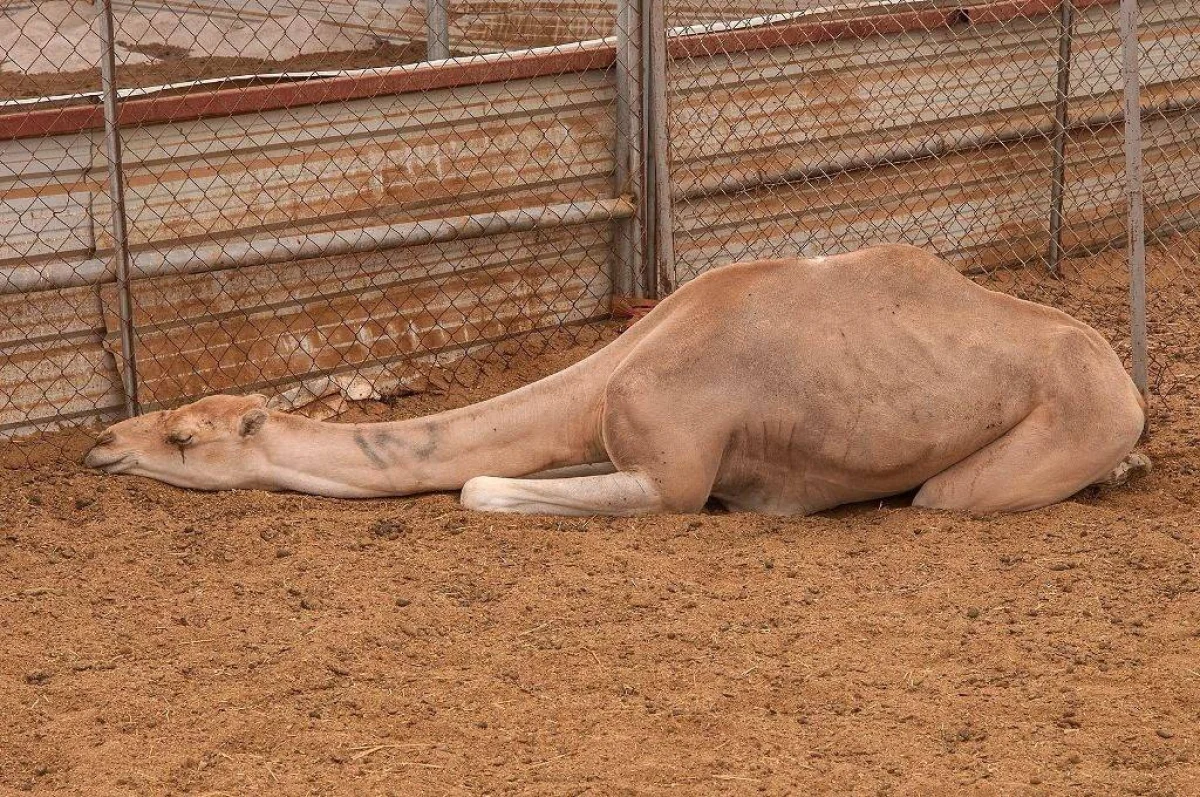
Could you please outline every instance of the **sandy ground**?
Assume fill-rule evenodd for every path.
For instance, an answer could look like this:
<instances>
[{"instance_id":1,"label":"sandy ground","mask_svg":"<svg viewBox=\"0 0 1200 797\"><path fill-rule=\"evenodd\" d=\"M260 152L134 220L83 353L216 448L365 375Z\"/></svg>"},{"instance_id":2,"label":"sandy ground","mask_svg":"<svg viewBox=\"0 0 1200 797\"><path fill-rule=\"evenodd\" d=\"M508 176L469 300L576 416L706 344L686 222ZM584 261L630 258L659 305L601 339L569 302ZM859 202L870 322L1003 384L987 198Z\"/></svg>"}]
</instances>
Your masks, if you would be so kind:
<instances>
[{"instance_id":1,"label":"sandy ground","mask_svg":"<svg viewBox=\"0 0 1200 797\"><path fill-rule=\"evenodd\" d=\"M101 477L76 465L91 436L81 431L0 456L0 713L0 790L82 795L807 794L1200 795L1200 532L1194 382L1175 378L1171 401L1156 401L1152 475L1122 488L1094 488L1061 505L1024 515L977 519L907 508L904 499L785 519L722 513L615 520L493 516L464 512L452 495L358 502L252 492L196 494L136 478ZM545 349L498 351L513 369L485 363L473 387L360 406L344 419L409 417L479 400L563 367L617 334L609 327L551 336ZM1123 288L1116 283L1088 297L1098 316L1117 324ZM1067 265L1069 275L1101 277L1116 259ZM1174 342L1155 355L1163 362L1188 349Z\"/></svg>"},{"instance_id":2,"label":"sandy ground","mask_svg":"<svg viewBox=\"0 0 1200 797\"><path fill-rule=\"evenodd\" d=\"M117 70L118 85L123 88L159 86L205 79L288 72L307 72L394 66L425 61L425 42L415 42L405 46L382 44L352 51L311 53L281 60L240 57L185 57L168 56L145 63L120 66ZM42 97L99 91L101 83L98 69L84 69L79 71L30 74L0 71L0 100L7 98ZM39 102L38 108L50 107Z\"/></svg>"},{"instance_id":3,"label":"sandy ground","mask_svg":"<svg viewBox=\"0 0 1200 797\"><path fill-rule=\"evenodd\" d=\"M248 14L236 15L234 6L208 16L178 13L162 9L118 8L114 10L119 62L125 64L149 63L166 54L182 57L189 55L284 59L310 52L359 49L366 34L349 32L341 26L293 14L254 18ZM14 3L0 10L5 25L0 26L0 51L4 70L26 73L74 71L100 65L100 30L93 4L66 0L47 0L43 2Z\"/></svg>"},{"instance_id":4,"label":"sandy ground","mask_svg":"<svg viewBox=\"0 0 1200 797\"><path fill-rule=\"evenodd\" d=\"M272 8L272 16L264 16L246 4L233 4L208 14L180 14L160 8L146 9L119 7L114 12L117 44L118 86L125 88L157 85L188 80L269 72L333 70L396 65L424 60L424 42L388 43L363 31L336 24L334 18L314 19ZM100 34L93 4L49 0L0 5L0 99L94 91L99 89Z\"/></svg>"}]
</instances>

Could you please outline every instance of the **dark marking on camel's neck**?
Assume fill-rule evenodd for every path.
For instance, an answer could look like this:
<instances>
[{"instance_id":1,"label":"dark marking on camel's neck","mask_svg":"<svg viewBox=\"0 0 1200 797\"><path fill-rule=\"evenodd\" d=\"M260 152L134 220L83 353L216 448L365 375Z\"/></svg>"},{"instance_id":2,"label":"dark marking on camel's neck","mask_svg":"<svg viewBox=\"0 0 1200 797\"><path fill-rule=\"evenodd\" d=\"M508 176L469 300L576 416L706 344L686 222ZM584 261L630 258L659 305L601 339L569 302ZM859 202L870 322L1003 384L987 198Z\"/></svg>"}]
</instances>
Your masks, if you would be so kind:
<instances>
[{"instance_id":1,"label":"dark marking on camel's neck","mask_svg":"<svg viewBox=\"0 0 1200 797\"><path fill-rule=\"evenodd\" d=\"M353 436L355 443L374 467L382 469L394 466L399 462L405 462L407 457L420 462L428 461L438 448L441 441L441 431L436 423L426 423L420 427L420 432L402 433L386 427L376 428L356 429ZM408 438L417 436L422 433L425 438L424 442L418 443L410 442Z\"/></svg>"},{"instance_id":2,"label":"dark marking on camel's neck","mask_svg":"<svg viewBox=\"0 0 1200 797\"><path fill-rule=\"evenodd\" d=\"M361 430L355 430L353 437L354 441L359 448L375 467L382 469L388 467L388 463L378 452L373 444L368 440Z\"/></svg>"},{"instance_id":3,"label":"dark marking on camel's neck","mask_svg":"<svg viewBox=\"0 0 1200 797\"><path fill-rule=\"evenodd\" d=\"M412 452L418 459L423 461L428 460L437 448L440 441L440 431L438 425L432 422L428 422L423 426L423 430L426 436L426 442L412 447Z\"/></svg>"}]
</instances>

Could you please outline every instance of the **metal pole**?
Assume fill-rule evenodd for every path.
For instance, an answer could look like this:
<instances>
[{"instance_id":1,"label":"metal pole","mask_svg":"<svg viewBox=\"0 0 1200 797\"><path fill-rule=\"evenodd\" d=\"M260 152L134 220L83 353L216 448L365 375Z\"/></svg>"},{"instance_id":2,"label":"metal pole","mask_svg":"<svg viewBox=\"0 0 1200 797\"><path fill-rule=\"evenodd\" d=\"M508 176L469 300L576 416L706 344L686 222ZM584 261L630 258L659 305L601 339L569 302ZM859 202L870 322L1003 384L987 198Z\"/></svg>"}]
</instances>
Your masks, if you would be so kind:
<instances>
[{"instance_id":1,"label":"metal pole","mask_svg":"<svg viewBox=\"0 0 1200 797\"><path fill-rule=\"evenodd\" d=\"M1146 316L1146 263L1142 173L1143 161L1141 128L1138 23L1138 0L1120 0L1120 31L1123 53L1123 66L1125 130L1126 180L1129 208L1128 243L1130 282L1131 336L1134 381L1144 398L1148 399L1148 350Z\"/></svg>"},{"instance_id":2,"label":"metal pole","mask_svg":"<svg viewBox=\"0 0 1200 797\"><path fill-rule=\"evenodd\" d=\"M662 298L674 290L673 210L672 206L667 125L666 81L667 77L667 44L663 0L644 0L649 10L644 15L649 23L645 41L649 52L647 77L649 150L652 162L649 181L652 186L653 270L650 288L653 298Z\"/></svg>"},{"instance_id":3,"label":"metal pole","mask_svg":"<svg viewBox=\"0 0 1200 797\"><path fill-rule=\"evenodd\" d=\"M645 177L642 158L643 118L642 44L640 19L642 3L638 0L616 0L616 37L617 41L616 64L617 119L615 189L618 196L632 196L636 198L638 211L633 217L618 222L616 226L616 265L612 280L614 297L644 296L644 282L642 278L642 234L644 214L643 202Z\"/></svg>"},{"instance_id":4,"label":"metal pole","mask_svg":"<svg viewBox=\"0 0 1200 797\"><path fill-rule=\"evenodd\" d=\"M126 212L124 196L121 143L117 102L115 67L115 34L111 0L94 0L100 23L102 47L100 65L110 197L112 208L113 264L118 294L122 371L121 375L127 417L140 415L140 405L138 399L138 380L134 342L133 314L129 275L129 260Z\"/></svg>"},{"instance_id":5,"label":"metal pole","mask_svg":"<svg viewBox=\"0 0 1200 797\"><path fill-rule=\"evenodd\" d=\"M187 245L165 250L152 250L130 255L126 271L134 279L202 273L358 253L372 252L497 235L585 224L599 224L633 217L637 211L631 196L596 200L581 200L553 205L515 208L495 212L323 232L301 233L286 236L249 238ZM74 263L56 262L43 265L14 267L0 284L0 295L113 283L113 264L103 259L92 259Z\"/></svg>"},{"instance_id":6,"label":"metal pole","mask_svg":"<svg viewBox=\"0 0 1200 797\"><path fill-rule=\"evenodd\" d=\"M1048 261L1050 273L1056 277L1060 275L1060 264L1062 252L1063 206L1065 190L1065 178L1068 108L1070 85L1071 54L1074 22L1074 0L1060 0L1059 39L1055 115L1054 126L1050 221L1050 238Z\"/></svg>"},{"instance_id":7,"label":"metal pole","mask_svg":"<svg viewBox=\"0 0 1200 797\"><path fill-rule=\"evenodd\" d=\"M450 58L449 15L449 0L426 0L427 9L426 20L426 60L432 61Z\"/></svg>"}]
</instances>

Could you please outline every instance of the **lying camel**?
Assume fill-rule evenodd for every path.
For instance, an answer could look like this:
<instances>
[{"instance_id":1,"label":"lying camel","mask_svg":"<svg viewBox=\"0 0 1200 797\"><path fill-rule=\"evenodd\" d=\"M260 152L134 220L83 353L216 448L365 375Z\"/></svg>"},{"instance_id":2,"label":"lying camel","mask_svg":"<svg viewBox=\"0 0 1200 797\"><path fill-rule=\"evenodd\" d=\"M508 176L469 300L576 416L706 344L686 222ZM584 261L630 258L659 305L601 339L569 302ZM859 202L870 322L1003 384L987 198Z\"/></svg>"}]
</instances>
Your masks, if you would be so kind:
<instances>
[{"instance_id":1,"label":"lying camel","mask_svg":"<svg viewBox=\"0 0 1200 797\"><path fill-rule=\"evenodd\" d=\"M498 398L420 419L370 424L324 423L267 410L265 396L211 396L173 411L157 412L117 423L102 434L84 462L107 472L138 474L187 488L288 490L345 498L392 496L461 488L463 505L485 511L588 515L699 511L712 496L734 511L801 514L918 489L913 505L981 514L1041 508L1102 480L1120 480L1149 461L1131 453L1143 430L1144 403L1115 352L1098 332L1062 312L984 289L941 260L911 246L889 245L826 258L761 261L715 269L681 288L609 345L570 368Z\"/></svg>"}]
</instances>

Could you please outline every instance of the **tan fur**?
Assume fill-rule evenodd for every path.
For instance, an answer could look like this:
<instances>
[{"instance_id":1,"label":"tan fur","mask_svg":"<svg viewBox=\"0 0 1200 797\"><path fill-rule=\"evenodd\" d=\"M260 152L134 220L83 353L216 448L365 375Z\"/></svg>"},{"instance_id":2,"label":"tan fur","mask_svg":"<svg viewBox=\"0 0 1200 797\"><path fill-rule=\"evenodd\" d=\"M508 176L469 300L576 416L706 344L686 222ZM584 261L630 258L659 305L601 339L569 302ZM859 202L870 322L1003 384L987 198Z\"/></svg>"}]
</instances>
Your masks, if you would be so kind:
<instances>
[{"instance_id":1,"label":"tan fur","mask_svg":"<svg viewBox=\"0 0 1200 797\"><path fill-rule=\"evenodd\" d=\"M87 465L200 489L257 488L350 497L379 496L462 488L464 505L481 510L592 515L698 511L712 495L734 510L801 514L917 489L915 505L980 513L1025 510L1053 503L1139 463L1125 460L1143 431L1143 403L1117 356L1099 333L1059 311L989 291L966 279L944 262L910 246L890 245L814 260L761 261L716 269L678 290L612 344L567 370L490 401L416 420L366 425L327 424L267 411L262 397L212 396L172 412L160 412L115 424L87 456ZM546 469L591 465L551 474Z\"/></svg>"}]
</instances>

